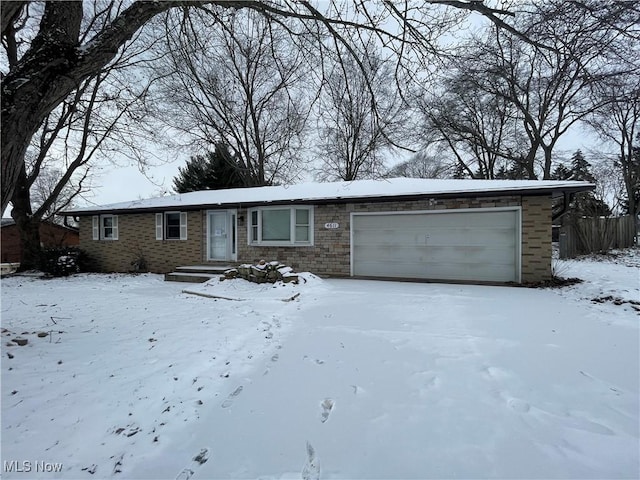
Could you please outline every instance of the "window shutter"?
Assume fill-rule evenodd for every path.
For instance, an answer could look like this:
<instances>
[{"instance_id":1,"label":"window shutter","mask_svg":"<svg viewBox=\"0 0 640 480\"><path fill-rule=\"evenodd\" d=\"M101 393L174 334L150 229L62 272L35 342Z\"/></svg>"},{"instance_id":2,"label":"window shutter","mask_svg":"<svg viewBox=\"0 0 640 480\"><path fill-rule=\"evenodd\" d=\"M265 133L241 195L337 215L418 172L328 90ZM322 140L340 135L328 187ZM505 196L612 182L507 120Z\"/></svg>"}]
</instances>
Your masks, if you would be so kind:
<instances>
[{"instance_id":1,"label":"window shutter","mask_svg":"<svg viewBox=\"0 0 640 480\"><path fill-rule=\"evenodd\" d=\"M99 240L100 238L100 220L98 215L92 217L92 236L93 240Z\"/></svg>"},{"instance_id":2,"label":"window shutter","mask_svg":"<svg viewBox=\"0 0 640 480\"><path fill-rule=\"evenodd\" d=\"M118 240L118 217L119 216L116 215L112 216L113 225L112 229L113 233L112 239L114 240Z\"/></svg>"},{"instance_id":3,"label":"window shutter","mask_svg":"<svg viewBox=\"0 0 640 480\"><path fill-rule=\"evenodd\" d=\"M187 213L185 212L181 212L180 215L180 240L187 240Z\"/></svg>"},{"instance_id":4,"label":"window shutter","mask_svg":"<svg viewBox=\"0 0 640 480\"><path fill-rule=\"evenodd\" d=\"M161 213L156 213L155 217L156 239L157 240L163 240L163 214Z\"/></svg>"}]
</instances>

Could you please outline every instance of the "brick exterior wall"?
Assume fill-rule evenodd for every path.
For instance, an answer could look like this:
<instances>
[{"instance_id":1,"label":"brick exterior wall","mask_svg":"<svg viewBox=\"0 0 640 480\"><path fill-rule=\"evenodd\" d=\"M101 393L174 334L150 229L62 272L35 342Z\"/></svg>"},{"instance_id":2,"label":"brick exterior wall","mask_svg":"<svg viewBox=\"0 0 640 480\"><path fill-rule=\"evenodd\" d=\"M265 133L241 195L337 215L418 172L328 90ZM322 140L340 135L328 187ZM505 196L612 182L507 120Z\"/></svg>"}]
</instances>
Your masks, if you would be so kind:
<instances>
[{"instance_id":1,"label":"brick exterior wall","mask_svg":"<svg viewBox=\"0 0 640 480\"><path fill-rule=\"evenodd\" d=\"M42 222L39 227L40 241L41 245L46 248L55 248L69 246L77 246L79 243L79 235L77 231L57 225ZM14 224L1 227L0 232L1 260L4 263L20 263L22 259L22 251L20 233L17 226Z\"/></svg>"},{"instance_id":2,"label":"brick exterior wall","mask_svg":"<svg viewBox=\"0 0 640 480\"><path fill-rule=\"evenodd\" d=\"M248 209L237 209L238 225L237 231L238 263L252 263L262 260L278 260L300 271L310 271L319 275L350 276L350 214L361 212L381 212L502 207L522 206L521 278L523 282L535 282L549 279L551 275L551 197L527 197L511 196L505 197L463 198L457 199L428 199L417 201L336 204L328 205L316 205L314 209L314 246L277 247L248 245ZM206 211L188 213L188 241L155 241L155 217L153 213L125 215L119 215L119 241L92 241L91 217L81 217L81 247L97 260L99 268L106 271L129 271L139 252L143 254L151 271L162 273L173 270L176 266L206 263ZM339 229L324 229L325 223L339 223Z\"/></svg>"},{"instance_id":3,"label":"brick exterior wall","mask_svg":"<svg viewBox=\"0 0 640 480\"><path fill-rule=\"evenodd\" d=\"M142 256L146 261L149 271L160 273L170 272L177 266L198 264L202 262L202 237L203 225L201 212L188 212L187 221L187 240L155 240L155 213L118 215L118 240L92 240L92 216L86 216L80 217L80 247L87 252L98 270L109 272L127 272L133 270L132 263Z\"/></svg>"}]
</instances>

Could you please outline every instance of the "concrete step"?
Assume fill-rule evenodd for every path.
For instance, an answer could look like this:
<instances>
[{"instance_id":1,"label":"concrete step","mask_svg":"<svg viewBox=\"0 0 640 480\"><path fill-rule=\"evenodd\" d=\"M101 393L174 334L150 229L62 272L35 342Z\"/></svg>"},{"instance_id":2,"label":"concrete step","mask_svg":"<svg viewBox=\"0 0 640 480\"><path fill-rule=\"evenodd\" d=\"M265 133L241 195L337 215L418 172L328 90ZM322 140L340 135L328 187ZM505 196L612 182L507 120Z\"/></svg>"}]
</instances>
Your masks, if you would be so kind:
<instances>
[{"instance_id":1,"label":"concrete step","mask_svg":"<svg viewBox=\"0 0 640 480\"><path fill-rule=\"evenodd\" d=\"M196 273L217 274L221 274L230 269L234 267L230 265L193 265L191 266L179 266L175 268L175 273Z\"/></svg>"},{"instance_id":2,"label":"concrete step","mask_svg":"<svg viewBox=\"0 0 640 480\"><path fill-rule=\"evenodd\" d=\"M203 283L209 280L220 277L222 273L211 273L189 272L174 272L165 274L165 281L183 282L194 283Z\"/></svg>"}]
</instances>

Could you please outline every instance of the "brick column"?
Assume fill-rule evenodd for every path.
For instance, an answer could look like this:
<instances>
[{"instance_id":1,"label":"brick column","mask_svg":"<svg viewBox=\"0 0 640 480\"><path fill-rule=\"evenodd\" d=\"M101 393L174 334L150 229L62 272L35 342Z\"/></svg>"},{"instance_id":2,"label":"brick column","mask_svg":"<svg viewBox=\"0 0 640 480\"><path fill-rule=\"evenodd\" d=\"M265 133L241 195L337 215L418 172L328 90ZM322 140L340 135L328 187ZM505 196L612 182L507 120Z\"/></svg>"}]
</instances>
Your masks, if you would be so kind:
<instances>
[{"instance_id":1,"label":"brick column","mask_svg":"<svg viewBox=\"0 0 640 480\"><path fill-rule=\"evenodd\" d=\"M551 258L552 254L551 235L552 223L551 196L539 196L535 197L522 197L522 282L539 282L551 279Z\"/></svg>"}]
</instances>

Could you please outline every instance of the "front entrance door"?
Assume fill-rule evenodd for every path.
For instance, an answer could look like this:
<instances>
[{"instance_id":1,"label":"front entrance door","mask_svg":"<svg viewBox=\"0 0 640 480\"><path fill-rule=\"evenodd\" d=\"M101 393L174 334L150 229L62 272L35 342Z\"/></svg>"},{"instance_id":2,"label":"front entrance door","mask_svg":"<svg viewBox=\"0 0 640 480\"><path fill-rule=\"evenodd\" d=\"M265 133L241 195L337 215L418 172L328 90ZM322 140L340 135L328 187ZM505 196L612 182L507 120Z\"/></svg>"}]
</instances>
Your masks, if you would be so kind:
<instances>
[{"instance_id":1,"label":"front entrance door","mask_svg":"<svg viewBox=\"0 0 640 480\"><path fill-rule=\"evenodd\" d=\"M209 211L207 216L208 220L208 232L207 236L208 250L208 260L215 261L227 261L236 259L236 210L220 210L218 211Z\"/></svg>"}]
</instances>

